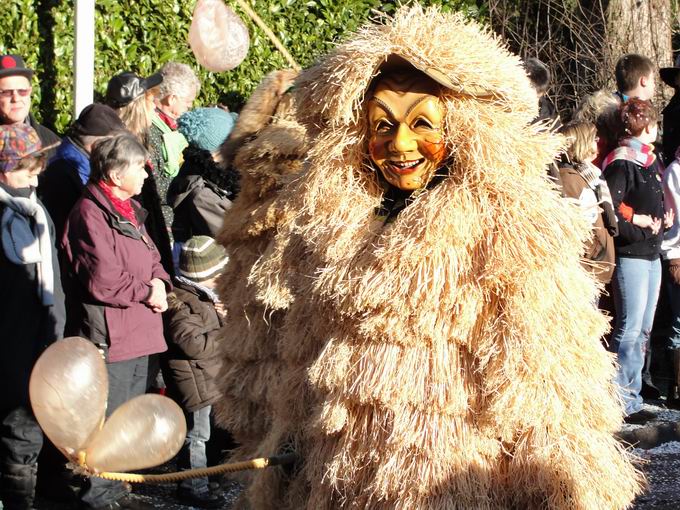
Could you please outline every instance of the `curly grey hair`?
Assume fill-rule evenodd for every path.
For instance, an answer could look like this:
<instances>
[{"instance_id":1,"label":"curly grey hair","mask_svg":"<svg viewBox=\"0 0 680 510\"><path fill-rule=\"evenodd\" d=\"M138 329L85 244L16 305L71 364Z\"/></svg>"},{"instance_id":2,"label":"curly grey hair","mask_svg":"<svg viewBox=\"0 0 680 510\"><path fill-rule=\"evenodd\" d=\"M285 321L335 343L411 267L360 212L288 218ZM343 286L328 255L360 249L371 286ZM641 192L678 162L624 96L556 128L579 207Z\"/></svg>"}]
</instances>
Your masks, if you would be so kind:
<instances>
[{"instance_id":1,"label":"curly grey hair","mask_svg":"<svg viewBox=\"0 0 680 510\"><path fill-rule=\"evenodd\" d=\"M159 87L159 91L158 98L164 98L171 94L182 97L191 97L199 93L201 86L198 78L190 66L182 63L174 62L168 62L161 67L160 72L163 76L163 80Z\"/></svg>"}]
</instances>

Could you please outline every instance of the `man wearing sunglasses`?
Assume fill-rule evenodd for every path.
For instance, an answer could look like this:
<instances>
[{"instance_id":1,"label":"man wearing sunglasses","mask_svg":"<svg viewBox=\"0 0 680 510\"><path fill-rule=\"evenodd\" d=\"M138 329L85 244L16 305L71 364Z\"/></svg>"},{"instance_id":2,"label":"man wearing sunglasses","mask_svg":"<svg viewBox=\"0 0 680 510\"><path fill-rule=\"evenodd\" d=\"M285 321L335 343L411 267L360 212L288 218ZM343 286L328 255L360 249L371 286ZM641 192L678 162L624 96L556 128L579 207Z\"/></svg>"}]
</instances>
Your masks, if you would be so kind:
<instances>
[{"instance_id":1,"label":"man wearing sunglasses","mask_svg":"<svg viewBox=\"0 0 680 510\"><path fill-rule=\"evenodd\" d=\"M30 112L32 88L31 83L34 71L28 68L21 56L10 54L0 54L0 125L9 125L28 124L37 132L43 146L51 146L60 141L59 137L48 128L38 123ZM47 153L48 159L53 155L54 149Z\"/></svg>"}]
</instances>

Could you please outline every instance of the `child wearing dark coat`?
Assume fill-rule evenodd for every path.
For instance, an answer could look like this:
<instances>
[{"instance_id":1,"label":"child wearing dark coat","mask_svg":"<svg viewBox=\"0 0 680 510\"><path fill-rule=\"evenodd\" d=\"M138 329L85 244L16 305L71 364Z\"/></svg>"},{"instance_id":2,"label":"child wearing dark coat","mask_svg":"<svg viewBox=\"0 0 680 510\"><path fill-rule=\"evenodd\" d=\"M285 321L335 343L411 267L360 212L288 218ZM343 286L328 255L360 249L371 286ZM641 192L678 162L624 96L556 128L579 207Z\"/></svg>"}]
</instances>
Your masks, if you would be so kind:
<instances>
[{"instance_id":1,"label":"child wearing dark coat","mask_svg":"<svg viewBox=\"0 0 680 510\"><path fill-rule=\"evenodd\" d=\"M217 276L229 260L224 249L208 236L194 236L183 245L180 255L179 274L175 279L175 290L168 295L168 311L164 316L166 340L169 347L162 360L168 395L177 401L184 411L187 422L187 438L178 455L178 467L183 470L207 467L206 442L210 439L211 427L211 405L221 396L215 381L221 365L218 342L218 333L224 322L224 310L214 290ZM225 502L221 496L211 493L207 477L181 481L178 486L178 497L183 503L202 508L224 508Z\"/></svg>"}]
</instances>

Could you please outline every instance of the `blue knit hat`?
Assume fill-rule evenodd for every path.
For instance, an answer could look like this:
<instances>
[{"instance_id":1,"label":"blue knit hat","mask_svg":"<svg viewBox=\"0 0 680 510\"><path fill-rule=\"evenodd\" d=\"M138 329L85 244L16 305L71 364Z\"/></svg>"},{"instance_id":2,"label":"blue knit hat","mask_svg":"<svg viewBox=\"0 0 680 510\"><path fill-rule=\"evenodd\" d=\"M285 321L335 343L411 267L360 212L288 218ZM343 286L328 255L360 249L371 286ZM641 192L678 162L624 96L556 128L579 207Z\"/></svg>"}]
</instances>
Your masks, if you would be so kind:
<instances>
[{"instance_id":1,"label":"blue knit hat","mask_svg":"<svg viewBox=\"0 0 680 510\"><path fill-rule=\"evenodd\" d=\"M234 113L227 112L219 108L211 107L213 108L197 108L187 112L180 116L178 120L178 131L182 133L190 144L213 153L219 148L229 135L233 128L237 115Z\"/></svg>"}]
</instances>

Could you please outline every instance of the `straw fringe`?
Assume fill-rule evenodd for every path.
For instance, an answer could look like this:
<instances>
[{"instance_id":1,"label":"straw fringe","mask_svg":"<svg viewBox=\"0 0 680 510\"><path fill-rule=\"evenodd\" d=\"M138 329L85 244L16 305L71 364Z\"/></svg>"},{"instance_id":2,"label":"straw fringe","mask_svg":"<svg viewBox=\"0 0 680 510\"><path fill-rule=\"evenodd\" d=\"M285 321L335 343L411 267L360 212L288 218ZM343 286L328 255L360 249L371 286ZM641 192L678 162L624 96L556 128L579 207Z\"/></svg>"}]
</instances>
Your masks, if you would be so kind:
<instances>
[{"instance_id":1,"label":"straw fringe","mask_svg":"<svg viewBox=\"0 0 680 510\"><path fill-rule=\"evenodd\" d=\"M563 139L528 123L536 115L536 99L517 57L509 54L490 33L458 16L417 7L400 9L393 20L367 26L296 81L297 117L315 137L302 173L266 193L259 203L274 211L253 222L256 199L233 218L233 236L220 235L232 253L242 249L250 255L242 260L240 285L236 272L223 278L240 289L229 310L247 310L255 334L241 334L251 345L228 349L232 367L222 382L237 390L225 400L261 396L267 431L257 447L265 456L291 444L304 460L299 470L287 474L276 470L254 473L247 494L253 508L372 509L540 508L597 510L626 508L641 489L643 479L612 435L621 424L622 410L613 383L614 361L598 341L608 327L607 319L591 306L599 288L578 261L590 228L575 206L560 198L545 177L545 167L562 148ZM366 163L366 124L363 116L364 94L381 62L391 53L400 53L424 65L439 67L466 88L494 91L490 99L445 92L446 142L451 152L446 179L434 188L423 192L388 226L374 222L374 210L382 195L375 173ZM274 374L253 377L270 383L265 397L255 380L243 386L234 383L244 364L259 360Z\"/></svg>"},{"instance_id":2,"label":"straw fringe","mask_svg":"<svg viewBox=\"0 0 680 510\"><path fill-rule=\"evenodd\" d=\"M278 386L277 336L283 315L268 307L258 296L258 289L247 276L261 258L275 231L286 214L274 193L301 170L301 159L306 150L306 130L294 120L295 102L291 95L285 94L296 74L289 70L272 72L258 88L242 111L234 130L221 149L224 165L233 164L241 173L241 192L226 217L217 239L231 253L230 262L218 281L219 292L227 310L229 320L223 331L222 354L225 365L218 378L225 397L215 405L217 422L231 432L241 447L231 454L233 459L246 459L255 456L271 426L269 407L271 389Z\"/></svg>"}]
</instances>

